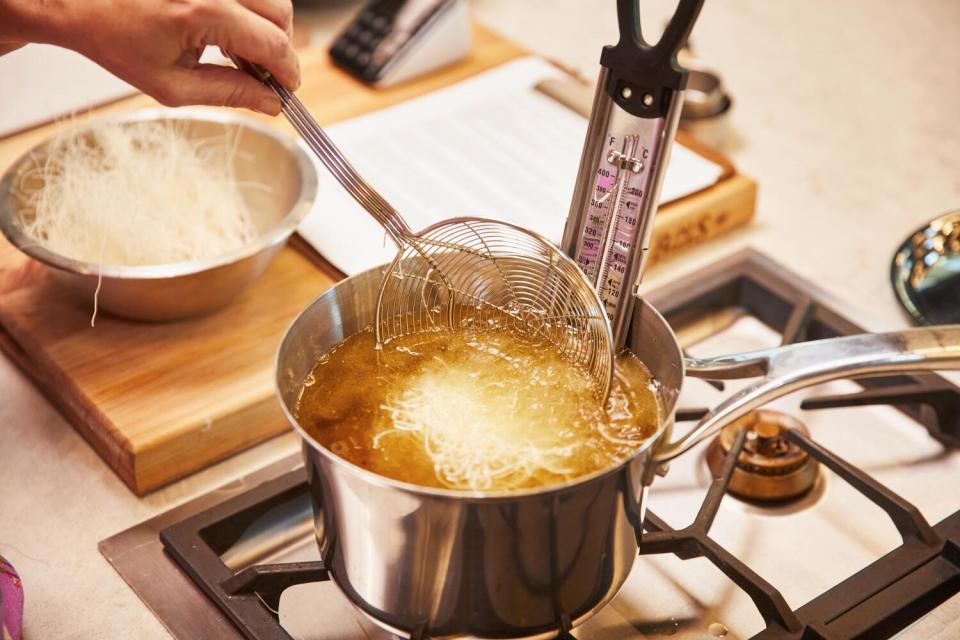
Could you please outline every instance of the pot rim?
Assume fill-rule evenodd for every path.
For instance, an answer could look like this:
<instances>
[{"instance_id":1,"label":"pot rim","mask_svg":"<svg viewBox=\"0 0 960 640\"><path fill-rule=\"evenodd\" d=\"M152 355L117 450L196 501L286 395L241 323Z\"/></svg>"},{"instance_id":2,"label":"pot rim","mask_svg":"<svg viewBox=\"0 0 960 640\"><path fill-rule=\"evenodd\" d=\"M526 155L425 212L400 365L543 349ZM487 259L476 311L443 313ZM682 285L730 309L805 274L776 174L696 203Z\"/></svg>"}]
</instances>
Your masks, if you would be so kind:
<instances>
[{"instance_id":1,"label":"pot rim","mask_svg":"<svg viewBox=\"0 0 960 640\"><path fill-rule=\"evenodd\" d=\"M669 410L661 405L661 414L657 431L641 444L632 454L613 465L562 483L552 484L537 488L491 491L459 490L425 486L398 480L377 474L352 463L334 453L319 443L301 426L284 401L277 376L282 369L280 359L283 348L291 331L305 312L327 297L332 297L337 287L352 280L370 276L372 272L382 272L386 265L380 265L340 281L309 303L287 328L276 352L274 384L277 399L288 422L301 440L343 470L375 486L436 498L462 500L470 502L492 502L544 496L577 488L617 473L660 443L672 431L676 401ZM640 297L639 302L649 311L655 313L675 345L679 345L675 334L670 326L658 311ZM685 363L681 357L679 364L681 384L684 378Z\"/></svg>"}]
</instances>

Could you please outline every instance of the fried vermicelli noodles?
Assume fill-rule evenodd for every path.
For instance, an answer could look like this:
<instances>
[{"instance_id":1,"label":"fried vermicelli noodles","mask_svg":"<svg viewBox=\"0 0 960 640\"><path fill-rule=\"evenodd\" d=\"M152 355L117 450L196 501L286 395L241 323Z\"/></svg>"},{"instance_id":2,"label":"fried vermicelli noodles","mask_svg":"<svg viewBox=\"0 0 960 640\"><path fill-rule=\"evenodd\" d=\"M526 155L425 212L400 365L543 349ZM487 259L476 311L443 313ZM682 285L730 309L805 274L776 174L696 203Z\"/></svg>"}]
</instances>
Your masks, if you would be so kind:
<instances>
[{"instance_id":1,"label":"fried vermicelli noodles","mask_svg":"<svg viewBox=\"0 0 960 640\"><path fill-rule=\"evenodd\" d=\"M480 331L466 330L457 332L441 331L394 339L378 353L369 331L354 335L323 357L308 379L297 408L297 418L313 437L339 456L379 474L416 484L462 490L493 491L535 487L562 482L609 466L633 453L657 428L660 408L652 379L640 361L628 353L618 357L617 377L607 406L602 406L593 394L589 376L547 346L527 342L507 330Z\"/></svg>"}]
</instances>

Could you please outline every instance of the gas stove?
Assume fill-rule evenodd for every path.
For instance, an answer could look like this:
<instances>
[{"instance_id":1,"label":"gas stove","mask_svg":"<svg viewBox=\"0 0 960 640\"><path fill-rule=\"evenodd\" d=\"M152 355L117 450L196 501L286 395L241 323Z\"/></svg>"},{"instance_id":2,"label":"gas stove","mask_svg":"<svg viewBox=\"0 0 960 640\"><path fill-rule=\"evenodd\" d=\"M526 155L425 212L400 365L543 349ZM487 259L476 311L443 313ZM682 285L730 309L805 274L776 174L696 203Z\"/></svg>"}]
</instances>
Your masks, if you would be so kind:
<instances>
[{"instance_id":1,"label":"gas stove","mask_svg":"<svg viewBox=\"0 0 960 640\"><path fill-rule=\"evenodd\" d=\"M776 401L700 449L677 459L651 489L641 554L619 596L571 634L577 638L734 638L812 640L892 637L960 637L960 389L938 375L921 374L828 383ZM329 579L314 540L310 502L299 456L291 457L102 542L101 551L176 638L338 639L390 637L351 605ZM704 357L863 332L818 290L756 252L747 251L646 296L666 316L691 356ZM738 386L687 379L681 396L677 421L694 421Z\"/></svg>"}]
</instances>

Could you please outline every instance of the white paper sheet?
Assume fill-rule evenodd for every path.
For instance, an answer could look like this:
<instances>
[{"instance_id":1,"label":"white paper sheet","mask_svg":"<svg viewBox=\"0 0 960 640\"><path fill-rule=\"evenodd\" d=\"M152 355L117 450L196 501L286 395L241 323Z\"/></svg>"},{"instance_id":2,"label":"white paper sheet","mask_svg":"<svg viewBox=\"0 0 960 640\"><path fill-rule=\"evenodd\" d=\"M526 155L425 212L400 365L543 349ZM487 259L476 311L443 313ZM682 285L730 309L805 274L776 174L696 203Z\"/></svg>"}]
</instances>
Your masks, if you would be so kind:
<instances>
[{"instance_id":1,"label":"white paper sheet","mask_svg":"<svg viewBox=\"0 0 960 640\"><path fill-rule=\"evenodd\" d=\"M96 106L135 93L135 89L96 64L78 53L50 45L31 44L0 57L0 96L0 137Z\"/></svg>"},{"instance_id":2,"label":"white paper sheet","mask_svg":"<svg viewBox=\"0 0 960 640\"><path fill-rule=\"evenodd\" d=\"M0 57L0 122L0 138L61 118L67 117L136 93L136 89L79 53L52 45L30 44ZM216 64L231 64L228 59L221 55L217 47L206 47L200 62Z\"/></svg>"},{"instance_id":3,"label":"white paper sheet","mask_svg":"<svg viewBox=\"0 0 960 640\"><path fill-rule=\"evenodd\" d=\"M536 231L559 243L571 200L586 130L586 120L533 88L546 77L562 77L562 72L540 58L523 58L420 98L330 127L327 131L358 171L400 211L414 231L448 217L479 216L505 220ZM353 274L390 260L396 250L375 221L347 195L319 162L315 162L320 180L318 201L299 229L301 235L342 272ZM678 144L673 150L660 201L668 202L715 183L723 168Z\"/></svg>"}]
</instances>

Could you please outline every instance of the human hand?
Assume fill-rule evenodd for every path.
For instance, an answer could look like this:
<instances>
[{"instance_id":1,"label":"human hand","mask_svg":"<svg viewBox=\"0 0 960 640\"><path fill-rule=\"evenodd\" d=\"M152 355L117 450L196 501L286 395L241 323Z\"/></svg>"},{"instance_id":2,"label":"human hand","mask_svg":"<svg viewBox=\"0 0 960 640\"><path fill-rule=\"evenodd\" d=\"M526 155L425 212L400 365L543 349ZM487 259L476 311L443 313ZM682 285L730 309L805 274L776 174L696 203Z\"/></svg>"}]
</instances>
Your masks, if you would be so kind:
<instances>
[{"instance_id":1,"label":"human hand","mask_svg":"<svg viewBox=\"0 0 960 640\"><path fill-rule=\"evenodd\" d=\"M213 45L266 68L280 83L292 90L300 86L299 64L291 44L293 4L287 0L61 0L57 11L43 10L49 4L26 0L0 0L0 17L14 16L8 23L15 26L0 28L0 38L6 37L13 41L46 42L78 51L124 80L168 106L199 104L243 107L274 115L280 112L280 102L271 90L246 73L233 68L200 63L199 58L205 46Z\"/></svg>"}]
</instances>

